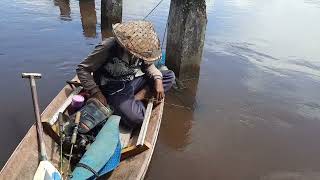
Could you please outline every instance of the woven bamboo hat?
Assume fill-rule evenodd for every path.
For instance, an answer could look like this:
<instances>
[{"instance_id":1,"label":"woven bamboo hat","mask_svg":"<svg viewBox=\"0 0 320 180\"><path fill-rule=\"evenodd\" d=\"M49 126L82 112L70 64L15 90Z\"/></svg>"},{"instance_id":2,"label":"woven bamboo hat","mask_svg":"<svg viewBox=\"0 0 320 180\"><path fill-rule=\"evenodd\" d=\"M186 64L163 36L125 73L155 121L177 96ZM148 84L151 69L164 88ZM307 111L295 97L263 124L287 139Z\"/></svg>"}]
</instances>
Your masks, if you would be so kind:
<instances>
[{"instance_id":1,"label":"woven bamboo hat","mask_svg":"<svg viewBox=\"0 0 320 180\"><path fill-rule=\"evenodd\" d=\"M113 26L113 32L119 44L135 56L146 61L151 62L157 60L161 58L161 54L160 41L157 35L151 22L143 21L133 21L129 22L123 23L118 23Z\"/></svg>"}]
</instances>

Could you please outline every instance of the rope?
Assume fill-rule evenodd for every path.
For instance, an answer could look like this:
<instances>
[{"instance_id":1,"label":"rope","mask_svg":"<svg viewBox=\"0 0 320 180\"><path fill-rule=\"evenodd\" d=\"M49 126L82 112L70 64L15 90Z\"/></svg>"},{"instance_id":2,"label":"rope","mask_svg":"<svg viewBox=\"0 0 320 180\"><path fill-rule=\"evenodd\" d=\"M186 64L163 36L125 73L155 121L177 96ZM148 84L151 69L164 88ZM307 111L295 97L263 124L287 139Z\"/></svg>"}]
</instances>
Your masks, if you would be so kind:
<instances>
[{"instance_id":1,"label":"rope","mask_svg":"<svg viewBox=\"0 0 320 180\"><path fill-rule=\"evenodd\" d=\"M142 19L144 20L158 7L163 1L164 0L160 0L160 1L147 15Z\"/></svg>"}]
</instances>

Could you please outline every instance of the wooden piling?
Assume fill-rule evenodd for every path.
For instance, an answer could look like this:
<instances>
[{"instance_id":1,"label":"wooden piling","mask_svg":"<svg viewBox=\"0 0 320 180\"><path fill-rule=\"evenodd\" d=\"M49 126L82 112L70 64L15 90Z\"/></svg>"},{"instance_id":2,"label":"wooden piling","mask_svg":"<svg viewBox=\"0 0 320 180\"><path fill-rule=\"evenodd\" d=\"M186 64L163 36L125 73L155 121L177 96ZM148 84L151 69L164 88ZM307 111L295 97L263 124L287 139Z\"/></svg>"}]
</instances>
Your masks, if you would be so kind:
<instances>
[{"instance_id":1,"label":"wooden piling","mask_svg":"<svg viewBox=\"0 0 320 180\"><path fill-rule=\"evenodd\" d=\"M204 43L206 26L207 22L206 7L205 0L171 0L168 22L167 44L166 49L166 64L168 68L174 71L178 79L190 78L198 75L200 67Z\"/></svg>"},{"instance_id":2,"label":"wooden piling","mask_svg":"<svg viewBox=\"0 0 320 180\"><path fill-rule=\"evenodd\" d=\"M122 22L122 0L101 0L101 28L103 36L103 38L106 38L111 36L112 34L111 32L112 28L112 24L118 23Z\"/></svg>"}]
</instances>

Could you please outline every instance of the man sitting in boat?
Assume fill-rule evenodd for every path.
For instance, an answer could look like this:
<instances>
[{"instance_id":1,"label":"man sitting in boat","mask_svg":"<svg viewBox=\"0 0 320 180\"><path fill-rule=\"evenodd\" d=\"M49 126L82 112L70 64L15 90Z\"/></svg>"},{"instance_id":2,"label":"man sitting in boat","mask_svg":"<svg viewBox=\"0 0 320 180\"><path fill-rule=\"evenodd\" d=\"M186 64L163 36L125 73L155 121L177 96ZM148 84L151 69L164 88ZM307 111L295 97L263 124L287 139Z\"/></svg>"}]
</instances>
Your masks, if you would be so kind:
<instances>
[{"instance_id":1,"label":"man sitting in boat","mask_svg":"<svg viewBox=\"0 0 320 180\"><path fill-rule=\"evenodd\" d=\"M77 74L84 88L93 98L97 98L103 104L109 104L115 109L115 113L122 117L122 123L130 127L135 127L141 124L144 118L145 108L143 101L150 90L155 92L154 97L159 103L164 97L166 92L171 88L175 78L174 74L171 70L160 71L155 67L154 62L161 59L161 54L160 42L151 22L143 21L134 21L130 22L113 24L113 33L115 37L112 37L102 41L86 59L77 66Z\"/></svg>"}]
</instances>

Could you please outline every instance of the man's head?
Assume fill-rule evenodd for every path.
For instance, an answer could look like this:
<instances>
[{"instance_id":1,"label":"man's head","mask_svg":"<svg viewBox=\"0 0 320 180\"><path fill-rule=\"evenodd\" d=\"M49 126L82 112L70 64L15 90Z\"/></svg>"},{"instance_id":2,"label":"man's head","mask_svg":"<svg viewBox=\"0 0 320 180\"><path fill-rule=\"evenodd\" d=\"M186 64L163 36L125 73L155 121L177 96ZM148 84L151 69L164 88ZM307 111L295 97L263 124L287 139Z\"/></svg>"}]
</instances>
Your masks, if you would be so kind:
<instances>
[{"instance_id":1,"label":"man's head","mask_svg":"<svg viewBox=\"0 0 320 180\"><path fill-rule=\"evenodd\" d=\"M147 62L152 62L157 60L161 58L161 54L160 42L152 24L152 23L145 21L133 21L129 22L123 23L118 23L113 26L113 32L119 44L128 52L138 58L143 60Z\"/></svg>"}]
</instances>

